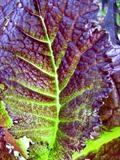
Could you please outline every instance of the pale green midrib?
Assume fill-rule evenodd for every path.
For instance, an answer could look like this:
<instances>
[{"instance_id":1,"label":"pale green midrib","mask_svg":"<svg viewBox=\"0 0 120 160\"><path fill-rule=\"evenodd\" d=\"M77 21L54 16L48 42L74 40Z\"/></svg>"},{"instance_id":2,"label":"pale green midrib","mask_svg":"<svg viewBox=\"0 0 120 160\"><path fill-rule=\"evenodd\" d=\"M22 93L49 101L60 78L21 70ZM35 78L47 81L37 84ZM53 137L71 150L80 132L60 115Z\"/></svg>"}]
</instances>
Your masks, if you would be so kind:
<instances>
[{"instance_id":1,"label":"pale green midrib","mask_svg":"<svg viewBox=\"0 0 120 160\"><path fill-rule=\"evenodd\" d=\"M37 65L30 61L18 55L16 55L17 57L26 62L29 64L30 64L35 67L35 68L39 70L43 73L51 77L54 77L55 75L51 73L50 72L43 69L37 66Z\"/></svg>"},{"instance_id":2,"label":"pale green midrib","mask_svg":"<svg viewBox=\"0 0 120 160\"><path fill-rule=\"evenodd\" d=\"M28 89L32 91L40 94L46 96L50 97L55 98L55 95L47 91L47 93L45 90L39 89L38 88L33 86L34 85L29 84L26 82L21 80L13 79L12 78L8 80L15 82L16 82L22 86L26 88L27 86L27 90Z\"/></svg>"},{"instance_id":3,"label":"pale green midrib","mask_svg":"<svg viewBox=\"0 0 120 160\"><path fill-rule=\"evenodd\" d=\"M75 152L72 156L72 160L78 160L78 158L80 158L84 156L84 157L88 155L90 153L96 153L100 148L101 147L105 144L106 144L110 142L115 139L120 137L120 127L116 127L114 128L108 132L105 132L100 136L101 137L95 140L88 140L88 142L86 142L86 147L79 153L80 152Z\"/></svg>"},{"instance_id":4,"label":"pale green midrib","mask_svg":"<svg viewBox=\"0 0 120 160\"><path fill-rule=\"evenodd\" d=\"M52 42L51 42L47 32L47 29L43 18L40 16L40 18L41 20L45 31L46 37L50 51L52 64L54 69L55 75L55 82L56 96L56 103L57 113L55 127L54 126L55 129L52 141L50 145L52 145L49 147L54 148L54 146L56 139L58 129L59 119L59 114L61 105L60 104L59 99L59 95L60 91L59 88L59 84L57 70L57 66L56 66L54 57L52 47Z\"/></svg>"}]
</instances>

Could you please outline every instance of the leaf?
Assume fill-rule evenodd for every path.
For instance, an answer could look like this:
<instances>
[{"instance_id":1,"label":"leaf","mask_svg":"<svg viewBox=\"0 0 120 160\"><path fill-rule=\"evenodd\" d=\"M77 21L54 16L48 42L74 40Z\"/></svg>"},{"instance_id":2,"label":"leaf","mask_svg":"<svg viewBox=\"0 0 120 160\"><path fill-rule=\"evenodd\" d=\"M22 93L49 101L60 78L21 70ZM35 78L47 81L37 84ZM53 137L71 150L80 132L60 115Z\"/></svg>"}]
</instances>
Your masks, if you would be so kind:
<instances>
[{"instance_id":1,"label":"leaf","mask_svg":"<svg viewBox=\"0 0 120 160\"><path fill-rule=\"evenodd\" d=\"M99 159L106 160L110 160L108 159L115 160L119 160L120 156L120 146L119 148L120 144L120 138L116 138L118 139L115 139L112 141L104 145L100 148L99 152L95 154L91 154L88 156L87 157L88 159L93 160L101 160Z\"/></svg>"},{"instance_id":2,"label":"leaf","mask_svg":"<svg viewBox=\"0 0 120 160\"><path fill-rule=\"evenodd\" d=\"M8 148L6 148L6 143L4 139L4 129L2 128L0 128L0 159L3 160L7 160L5 159L10 160L15 160L15 159L14 155L9 152Z\"/></svg>"},{"instance_id":3,"label":"leaf","mask_svg":"<svg viewBox=\"0 0 120 160\"><path fill-rule=\"evenodd\" d=\"M90 160L100 160L101 157L102 159L103 160L109 159L118 160L120 157L120 138L116 138L118 139L114 139L112 142L106 143L108 144L103 145L98 153L89 155L88 158L90 158Z\"/></svg>"},{"instance_id":4,"label":"leaf","mask_svg":"<svg viewBox=\"0 0 120 160\"><path fill-rule=\"evenodd\" d=\"M22 156L23 155L26 159L28 156L28 154L27 154L25 149L23 149L24 147L19 146L19 143L18 143L20 140L17 142L13 136L6 130L10 128L14 125L13 124L12 120L9 116L5 108L5 104L1 101L0 102L0 147L1 145L0 150L1 154L0 159L2 160L11 159L9 160L14 160L14 155L9 153L9 151L6 146L8 144L9 144L14 147L14 149L20 152ZM4 88L2 84L1 86Z\"/></svg>"},{"instance_id":5,"label":"leaf","mask_svg":"<svg viewBox=\"0 0 120 160\"><path fill-rule=\"evenodd\" d=\"M106 160L110 159L107 157L111 157L109 156L113 154L115 155L115 153L114 149L111 149L109 153L108 147L109 148L109 144L111 144L112 142L111 142L112 140L115 145L114 141L119 142L115 144L117 145L118 147L118 151L117 149L118 152L119 148L118 144L119 146L120 131L120 127L116 127L111 130L112 131L102 133L98 139L94 140L90 140L86 142L86 146L84 150L81 151L81 153L77 153L77 152L73 154L73 160L75 160L79 159L84 156L86 156L90 153L96 153L96 158L99 158L96 160L99 160L100 157L104 158L102 159L106 158ZM105 158L104 155L100 155L103 154L105 154ZM116 140L118 137L118 141ZM100 153L98 152L100 149ZM116 158L119 158L119 154L118 157ZM90 156L86 157L89 158L89 157ZM108 145L106 145L107 143ZM106 151L107 149L107 153Z\"/></svg>"},{"instance_id":6,"label":"leaf","mask_svg":"<svg viewBox=\"0 0 120 160\"><path fill-rule=\"evenodd\" d=\"M113 44L114 45L120 45L119 33L120 27L118 23L118 16L120 12L119 5L118 7L119 2L111 0L109 0L108 3L108 7L106 17L104 18L103 25L109 33L111 41ZM110 18L111 16L111 20Z\"/></svg>"},{"instance_id":7,"label":"leaf","mask_svg":"<svg viewBox=\"0 0 120 160\"><path fill-rule=\"evenodd\" d=\"M0 101L0 127L9 128L11 128L13 124L12 121L12 120L9 116L5 108L5 106L4 102Z\"/></svg>"},{"instance_id":8,"label":"leaf","mask_svg":"<svg viewBox=\"0 0 120 160\"><path fill-rule=\"evenodd\" d=\"M21 155L25 158L27 159L28 158L28 154L27 150L29 146L28 146L30 142L30 140L26 138L15 139L8 131L8 130L1 128L0 129L0 154L1 152L0 157L0 159L3 160L7 160L5 159L12 160L16 159L15 152L18 152L18 156L19 154ZM26 144L23 143L23 139L24 141Z\"/></svg>"},{"instance_id":9,"label":"leaf","mask_svg":"<svg viewBox=\"0 0 120 160\"><path fill-rule=\"evenodd\" d=\"M10 116L12 117L14 125L9 131L17 138L25 136L31 139L35 144L31 146L29 159L54 160L58 160L71 159L72 154L76 151L80 151L84 146L85 140L90 138L93 131L97 126L98 129L101 125L101 121L98 114L102 103L102 99L106 97L111 90L111 81L109 76L111 62L106 53L112 48L109 43L107 34L95 21L98 8L91 0L83 1L85 0L77 1L66 0L52 1L48 0L44 1L32 0L23 0L19 1L11 0L8 5L6 5L1 9L2 15L0 41L0 80L6 87L5 91L2 93L1 98L6 105Z\"/></svg>"},{"instance_id":10,"label":"leaf","mask_svg":"<svg viewBox=\"0 0 120 160\"><path fill-rule=\"evenodd\" d=\"M100 115L102 122L103 125L108 129L112 128L116 126L120 126L120 98L119 94L120 96L119 80L120 73L118 70L117 72L113 73L112 77L113 81L113 90L110 94L108 98L104 100L104 105L101 107L99 115Z\"/></svg>"},{"instance_id":11,"label":"leaf","mask_svg":"<svg viewBox=\"0 0 120 160\"><path fill-rule=\"evenodd\" d=\"M119 54L120 49L119 46L115 49L111 50L111 53L109 53L112 59L113 63L114 70L113 70L111 75L112 79L112 86L113 90L112 91L109 95L108 98L104 99L104 104L100 109L99 114L105 129L107 130L101 134L100 134L99 138L92 140L90 140L86 141L86 147L79 153L77 153L77 152L73 154L73 159L86 160L84 159L97 160L108 160L112 159L117 160L120 158L120 117L120 83L119 85L120 77L120 66L118 62L120 57ZM117 49L117 53L116 51Z\"/></svg>"},{"instance_id":12,"label":"leaf","mask_svg":"<svg viewBox=\"0 0 120 160\"><path fill-rule=\"evenodd\" d=\"M4 130L4 139L7 145L8 144L9 144L14 147L14 150L20 152L18 153L22 153L20 154L27 159L28 158L28 154L26 150L26 149L25 145L24 147L22 143L22 139L17 140L6 130Z\"/></svg>"},{"instance_id":13,"label":"leaf","mask_svg":"<svg viewBox=\"0 0 120 160\"><path fill-rule=\"evenodd\" d=\"M109 57L111 57L113 63L112 64L113 69L111 73L111 77L112 87L113 88L111 93L108 94L108 98L103 100L104 101L104 105L100 108L99 116L100 115L102 122L103 125L108 129L110 129L116 126L120 126L120 66L119 62L120 58L120 46L118 46L116 47L109 52Z\"/></svg>"}]
</instances>

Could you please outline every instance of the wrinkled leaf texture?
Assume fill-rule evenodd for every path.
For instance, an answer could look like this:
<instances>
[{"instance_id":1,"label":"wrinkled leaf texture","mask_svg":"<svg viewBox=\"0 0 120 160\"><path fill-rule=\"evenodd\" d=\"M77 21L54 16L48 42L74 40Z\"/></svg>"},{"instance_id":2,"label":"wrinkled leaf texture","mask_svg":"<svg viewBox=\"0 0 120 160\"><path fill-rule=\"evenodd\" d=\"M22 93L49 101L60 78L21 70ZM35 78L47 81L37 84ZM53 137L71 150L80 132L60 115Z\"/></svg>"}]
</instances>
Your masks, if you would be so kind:
<instances>
[{"instance_id":1,"label":"wrinkled leaf texture","mask_svg":"<svg viewBox=\"0 0 120 160\"><path fill-rule=\"evenodd\" d=\"M115 49L111 50L110 54L109 52L109 57L111 57L113 64L112 63L113 69L111 74L113 89L111 93L110 93L108 98L104 100L104 105L100 108L100 112L99 112L102 122L102 123L107 130L108 128L108 130L116 126L120 126L120 62L119 64L120 56L120 46L117 46ZM92 160L101 160L99 159L106 160L119 160L120 158L120 138L117 138L108 143L103 145L100 149L99 152L92 154L94 153L90 153L87 157L83 158L84 159L86 158ZM82 158L79 159L82 160Z\"/></svg>"},{"instance_id":2,"label":"wrinkled leaf texture","mask_svg":"<svg viewBox=\"0 0 120 160\"><path fill-rule=\"evenodd\" d=\"M11 0L5 3L5 0L3 1L5 5L1 6L0 13L0 77L0 81L5 87L5 91L1 94L1 98L6 105L7 110L10 116L12 117L14 125L10 130L11 134L18 138L24 136L26 136L34 142L30 149L30 154L29 159L50 160L70 160L72 155L75 151L79 151L83 148L85 139L89 139L92 131L101 126L101 121L98 114L102 103L102 99L106 97L111 90L111 80L109 76L111 68L111 59L105 54L110 50L111 46L109 43L107 33L95 22L98 6L94 4L92 0L20 0Z\"/></svg>"}]
</instances>

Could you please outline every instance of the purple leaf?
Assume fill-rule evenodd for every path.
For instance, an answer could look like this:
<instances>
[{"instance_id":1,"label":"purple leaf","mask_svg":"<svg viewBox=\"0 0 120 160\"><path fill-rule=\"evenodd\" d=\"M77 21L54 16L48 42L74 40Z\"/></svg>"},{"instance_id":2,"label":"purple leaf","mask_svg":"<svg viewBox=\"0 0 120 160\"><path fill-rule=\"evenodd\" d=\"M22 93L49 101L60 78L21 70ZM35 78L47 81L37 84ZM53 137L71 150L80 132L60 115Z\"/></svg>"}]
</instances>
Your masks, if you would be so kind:
<instances>
[{"instance_id":1,"label":"purple leaf","mask_svg":"<svg viewBox=\"0 0 120 160\"><path fill-rule=\"evenodd\" d=\"M83 148L85 139L89 139L95 127L101 127L101 121L99 117L99 110L102 104L102 99L106 97L111 90L111 81L110 76L111 64L111 60L106 53L112 48L109 42L107 33L96 23L96 15L98 8L93 2L92 0L58 0L45 0L25 0L17 1L13 0L2 8L1 13L3 21L1 21L0 50L0 82L5 85L6 89L1 97L2 100L6 103L9 114L13 118L14 125L11 129L12 134L17 137L26 136L32 139L35 144L31 147L30 156L33 159L52 159L50 160L70 159L73 152L79 151Z\"/></svg>"}]
</instances>

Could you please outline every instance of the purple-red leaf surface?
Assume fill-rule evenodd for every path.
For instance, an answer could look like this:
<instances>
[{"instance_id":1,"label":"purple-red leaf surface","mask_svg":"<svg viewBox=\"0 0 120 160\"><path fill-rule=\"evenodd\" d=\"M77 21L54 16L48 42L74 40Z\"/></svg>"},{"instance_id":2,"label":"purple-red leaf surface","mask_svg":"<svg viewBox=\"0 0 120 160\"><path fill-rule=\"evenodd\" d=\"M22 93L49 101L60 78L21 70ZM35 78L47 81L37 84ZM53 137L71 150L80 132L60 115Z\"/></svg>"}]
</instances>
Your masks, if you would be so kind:
<instances>
[{"instance_id":1,"label":"purple-red leaf surface","mask_svg":"<svg viewBox=\"0 0 120 160\"><path fill-rule=\"evenodd\" d=\"M71 160L72 154L76 151L80 151L84 146L84 141L92 136L90 134L101 126L101 120L99 117L99 113L102 103L102 99L107 97L112 88L110 75L111 67L111 60L106 53L112 48L108 40L108 36L105 30L100 27L96 21L96 17L98 6L94 4L92 0L10 0L0 8L0 27L0 83L5 86L5 90L0 95L1 98L7 106L7 110L10 116L12 117L14 125L10 131L17 138L25 136L31 139L34 143L30 150L30 159L41 160Z\"/></svg>"}]
</instances>

